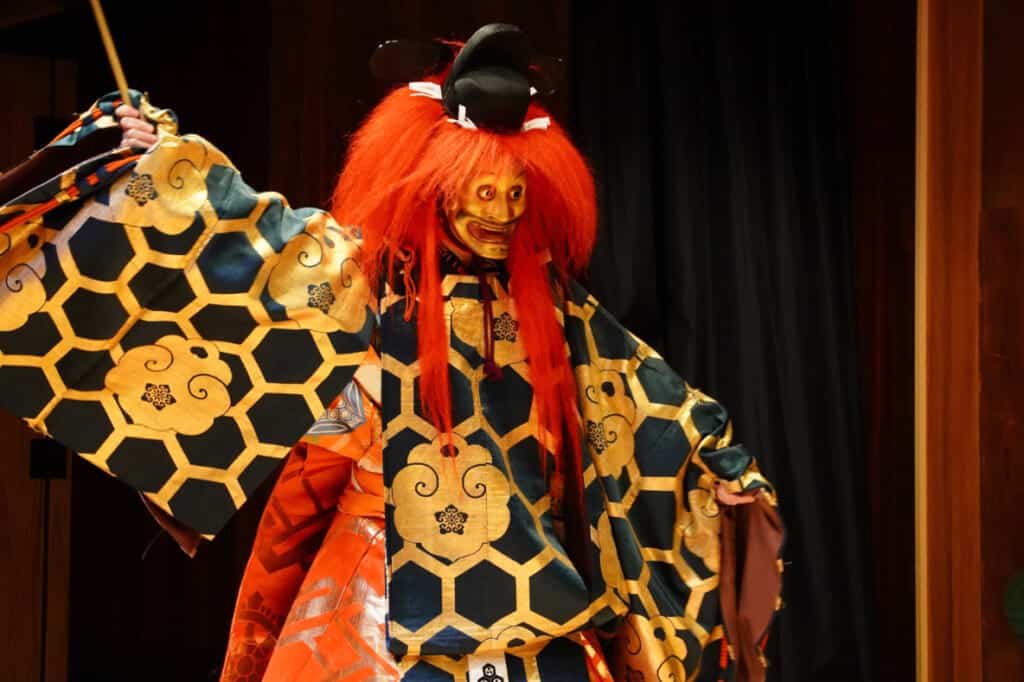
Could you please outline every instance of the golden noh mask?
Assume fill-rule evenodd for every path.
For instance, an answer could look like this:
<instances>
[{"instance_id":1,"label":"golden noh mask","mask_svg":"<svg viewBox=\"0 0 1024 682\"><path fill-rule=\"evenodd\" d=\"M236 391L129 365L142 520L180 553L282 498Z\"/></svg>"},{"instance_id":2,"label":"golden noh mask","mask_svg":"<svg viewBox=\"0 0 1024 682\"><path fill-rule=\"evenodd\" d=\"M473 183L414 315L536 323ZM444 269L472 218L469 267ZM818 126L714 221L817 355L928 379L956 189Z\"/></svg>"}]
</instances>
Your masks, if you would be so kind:
<instances>
[{"instance_id":1,"label":"golden noh mask","mask_svg":"<svg viewBox=\"0 0 1024 682\"><path fill-rule=\"evenodd\" d=\"M475 177L465 184L458 194L445 202L446 214L452 238L458 250L470 252L485 259L502 260L507 258L513 233L526 208L526 176L524 172L516 174L483 174Z\"/></svg>"}]
</instances>

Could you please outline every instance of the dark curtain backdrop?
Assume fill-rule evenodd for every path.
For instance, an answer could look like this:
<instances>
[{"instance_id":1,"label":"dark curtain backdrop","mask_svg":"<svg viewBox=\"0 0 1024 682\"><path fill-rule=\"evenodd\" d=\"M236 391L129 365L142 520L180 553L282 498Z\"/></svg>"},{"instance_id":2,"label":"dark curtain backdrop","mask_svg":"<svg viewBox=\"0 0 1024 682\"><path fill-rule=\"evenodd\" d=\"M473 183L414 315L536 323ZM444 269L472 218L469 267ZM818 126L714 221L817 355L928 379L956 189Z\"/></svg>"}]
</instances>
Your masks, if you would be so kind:
<instances>
[{"instance_id":1,"label":"dark curtain backdrop","mask_svg":"<svg viewBox=\"0 0 1024 682\"><path fill-rule=\"evenodd\" d=\"M788 532L783 609L769 648L770 680L850 682L872 679L872 659L867 512L860 436L848 195L848 161L844 138L845 6L836 3L654 2L578 2L572 9L571 127L597 176L603 227L590 272L590 288L633 332L653 344L692 383L720 399L733 412L738 438L758 452L764 469L777 485Z\"/></svg>"}]
</instances>

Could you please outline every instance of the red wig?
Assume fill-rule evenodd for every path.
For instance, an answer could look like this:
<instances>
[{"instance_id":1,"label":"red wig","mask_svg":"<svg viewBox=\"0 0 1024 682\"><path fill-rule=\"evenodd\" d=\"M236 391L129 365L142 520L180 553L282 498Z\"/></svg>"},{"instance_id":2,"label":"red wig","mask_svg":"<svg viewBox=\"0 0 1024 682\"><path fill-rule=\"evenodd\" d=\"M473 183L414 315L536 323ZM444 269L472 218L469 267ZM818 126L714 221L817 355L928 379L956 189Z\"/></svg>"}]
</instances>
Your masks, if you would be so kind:
<instances>
[{"instance_id":1,"label":"red wig","mask_svg":"<svg viewBox=\"0 0 1024 682\"><path fill-rule=\"evenodd\" d=\"M569 433L568 453L579 476L579 444L575 383L566 354L564 334L556 316L552 281L544 261L547 253L559 273L575 274L586 266L595 236L596 214L593 179L586 164L563 130L553 121L549 128L509 134L464 128L450 121L440 102L402 87L387 95L352 138L346 163L333 196L332 212L340 224L361 226L364 235L363 268L372 283L380 280L381 275L395 276L397 262L411 255L419 265L418 296L418 349L421 399L429 417L440 431L450 433L452 426L447 366L449 345L443 311L438 253L443 231L437 198L455 195L464 184L478 174L525 170L527 178L527 209L513 236L508 261L510 287L529 364L539 427L538 440L555 453L563 453L562 433ZM530 105L526 120L548 115L538 105ZM441 83L444 74L427 79ZM563 466L563 457L556 457L556 466Z\"/></svg>"}]
</instances>

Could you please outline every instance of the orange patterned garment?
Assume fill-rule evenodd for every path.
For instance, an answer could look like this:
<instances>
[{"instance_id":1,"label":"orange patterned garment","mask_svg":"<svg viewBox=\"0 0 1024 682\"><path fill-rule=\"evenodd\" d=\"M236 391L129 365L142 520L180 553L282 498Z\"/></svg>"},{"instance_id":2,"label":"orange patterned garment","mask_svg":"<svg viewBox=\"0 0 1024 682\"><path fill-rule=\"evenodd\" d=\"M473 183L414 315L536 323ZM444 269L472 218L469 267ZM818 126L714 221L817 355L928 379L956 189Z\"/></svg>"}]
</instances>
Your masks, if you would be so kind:
<instances>
[{"instance_id":1,"label":"orange patterned garment","mask_svg":"<svg viewBox=\"0 0 1024 682\"><path fill-rule=\"evenodd\" d=\"M385 651L384 508L379 412L371 398L353 382L291 452L266 506L241 586L230 635L222 682L333 680L351 681L399 679L392 662L380 656Z\"/></svg>"}]
</instances>

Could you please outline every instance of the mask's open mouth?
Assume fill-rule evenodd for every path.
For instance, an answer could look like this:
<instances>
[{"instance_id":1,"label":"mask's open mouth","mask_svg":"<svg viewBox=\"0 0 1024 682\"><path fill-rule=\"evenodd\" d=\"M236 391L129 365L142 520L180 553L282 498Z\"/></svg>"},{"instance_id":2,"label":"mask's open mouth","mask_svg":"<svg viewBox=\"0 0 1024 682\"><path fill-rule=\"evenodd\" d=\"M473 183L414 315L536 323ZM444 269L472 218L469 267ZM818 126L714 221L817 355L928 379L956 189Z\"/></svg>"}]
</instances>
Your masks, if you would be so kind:
<instances>
[{"instance_id":1,"label":"mask's open mouth","mask_svg":"<svg viewBox=\"0 0 1024 682\"><path fill-rule=\"evenodd\" d=\"M468 232L475 239L483 243L496 244L506 244L509 240L518 220L511 221L503 224L499 224L473 219L468 224Z\"/></svg>"}]
</instances>

